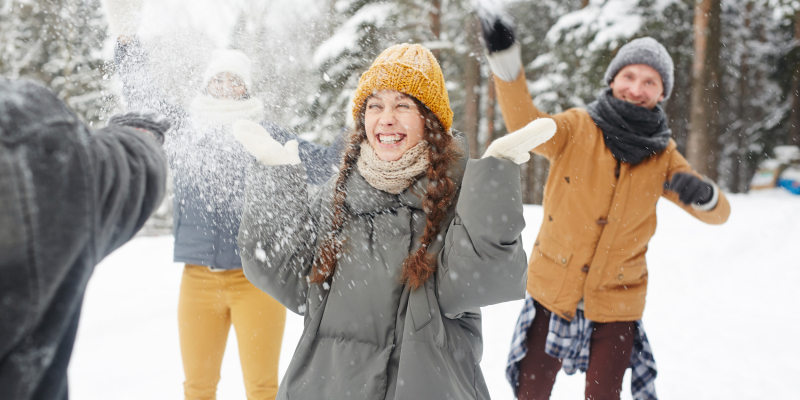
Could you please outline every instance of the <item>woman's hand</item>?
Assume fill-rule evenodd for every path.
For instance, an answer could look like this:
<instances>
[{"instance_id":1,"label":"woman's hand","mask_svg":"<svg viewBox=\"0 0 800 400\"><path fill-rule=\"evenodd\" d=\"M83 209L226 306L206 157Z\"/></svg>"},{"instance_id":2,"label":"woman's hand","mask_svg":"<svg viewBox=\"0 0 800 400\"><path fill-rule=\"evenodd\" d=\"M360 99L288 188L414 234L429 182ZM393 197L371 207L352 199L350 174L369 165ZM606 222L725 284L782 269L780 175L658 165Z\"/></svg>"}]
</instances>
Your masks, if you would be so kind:
<instances>
[{"instance_id":1,"label":"woman's hand","mask_svg":"<svg viewBox=\"0 0 800 400\"><path fill-rule=\"evenodd\" d=\"M282 145L270 136L270 135L260 124L247 120L237 120L233 126L233 135L245 148L252 155L260 162L265 165L293 165L301 163L299 156L298 142L295 140L291 140Z\"/></svg>"},{"instance_id":2,"label":"woman's hand","mask_svg":"<svg viewBox=\"0 0 800 400\"><path fill-rule=\"evenodd\" d=\"M493 141L483 156L483 158L490 156L511 160L518 164L526 163L530 158L529 152L533 149L549 140L556 133L556 124L551 118L539 118L521 129L508 134L503 137Z\"/></svg>"},{"instance_id":3,"label":"woman's hand","mask_svg":"<svg viewBox=\"0 0 800 400\"><path fill-rule=\"evenodd\" d=\"M127 38L135 35L138 29L142 5L142 0L102 0L110 30L118 35L122 38Z\"/></svg>"}]
</instances>

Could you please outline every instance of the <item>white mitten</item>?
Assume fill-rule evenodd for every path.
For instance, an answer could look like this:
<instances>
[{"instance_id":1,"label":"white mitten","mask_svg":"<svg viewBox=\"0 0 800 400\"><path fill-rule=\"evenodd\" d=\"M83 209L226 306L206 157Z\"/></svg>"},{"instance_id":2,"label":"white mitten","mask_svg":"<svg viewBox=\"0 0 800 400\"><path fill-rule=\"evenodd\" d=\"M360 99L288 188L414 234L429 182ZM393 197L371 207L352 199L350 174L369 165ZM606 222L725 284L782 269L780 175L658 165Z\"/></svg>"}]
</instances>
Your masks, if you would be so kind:
<instances>
[{"instance_id":1,"label":"white mitten","mask_svg":"<svg viewBox=\"0 0 800 400\"><path fill-rule=\"evenodd\" d=\"M102 0L103 5L105 10L110 30L121 36L130 36L135 35L138 29L142 5L142 0Z\"/></svg>"},{"instance_id":2,"label":"white mitten","mask_svg":"<svg viewBox=\"0 0 800 400\"><path fill-rule=\"evenodd\" d=\"M293 165L301 163L299 156L299 146L297 140L292 140L283 145L271 137L269 133L260 124L247 120L238 120L233 125L233 135L245 148L249 152L260 162L265 165Z\"/></svg>"},{"instance_id":3,"label":"white mitten","mask_svg":"<svg viewBox=\"0 0 800 400\"><path fill-rule=\"evenodd\" d=\"M508 134L503 137L493 141L483 156L483 158L491 156L511 160L518 164L526 163L530 158L530 151L552 138L556 131L556 124L552 119L546 118L539 118L521 129Z\"/></svg>"}]
</instances>

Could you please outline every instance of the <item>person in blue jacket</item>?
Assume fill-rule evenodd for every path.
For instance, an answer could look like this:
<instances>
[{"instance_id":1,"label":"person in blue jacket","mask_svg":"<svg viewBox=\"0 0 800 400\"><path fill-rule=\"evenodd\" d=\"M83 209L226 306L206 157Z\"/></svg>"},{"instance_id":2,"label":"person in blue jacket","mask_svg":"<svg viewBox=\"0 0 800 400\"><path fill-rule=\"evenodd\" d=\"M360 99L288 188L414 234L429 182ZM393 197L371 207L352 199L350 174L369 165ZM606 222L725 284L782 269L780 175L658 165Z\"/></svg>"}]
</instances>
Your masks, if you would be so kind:
<instances>
[{"instance_id":1,"label":"person in blue jacket","mask_svg":"<svg viewBox=\"0 0 800 400\"><path fill-rule=\"evenodd\" d=\"M233 121L247 120L261 125L263 134L269 135L282 144L297 140L300 157L306 165L308 182L313 185L322 185L336 170L342 145L339 139L329 147L301 140L273 123L265 121L263 102L253 94L250 59L238 50L217 50L203 76L202 89L185 109L167 101L155 84L146 53L135 35L119 37L115 52L115 60L123 86L123 96L130 109L149 109L168 116L175 122L175 130L165 145L173 180L174 194L174 261L185 264L180 293L178 311L181 348L185 375L184 390L187 399L214 399L220 375L221 363L231 323L236 330L247 399L274 399L278 383L278 364L286 312L284 307L250 283L243 273L237 240L243 204L246 168L254 159L232 136Z\"/></svg>"}]
</instances>

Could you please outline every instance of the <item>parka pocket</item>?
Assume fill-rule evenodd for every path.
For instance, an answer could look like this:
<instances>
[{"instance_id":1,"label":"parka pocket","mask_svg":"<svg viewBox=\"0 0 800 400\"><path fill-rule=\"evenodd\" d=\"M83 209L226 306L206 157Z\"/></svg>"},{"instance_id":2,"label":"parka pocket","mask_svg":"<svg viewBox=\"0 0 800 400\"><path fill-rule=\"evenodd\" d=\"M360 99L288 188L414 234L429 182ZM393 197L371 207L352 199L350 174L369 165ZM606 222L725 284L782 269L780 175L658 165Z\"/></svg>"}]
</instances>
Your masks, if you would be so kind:
<instances>
[{"instance_id":1,"label":"parka pocket","mask_svg":"<svg viewBox=\"0 0 800 400\"><path fill-rule=\"evenodd\" d=\"M542 234L537 241L538 245L537 246L541 253L555 263L563 266L567 266L572 256L572 252L567 247L562 245L548 235L546 234Z\"/></svg>"},{"instance_id":2,"label":"parka pocket","mask_svg":"<svg viewBox=\"0 0 800 400\"><path fill-rule=\"evenodd\" d=\"M567 272L567 268L573 255L572 251L545 233L541 233L536 241L529 264L529 290L536 291L532 295L546 302L551 302L556 299L563 285Z\"/></svg>"},{"instance_id":3,"label":"parka pocket","mask_svg":"<svg viewBox=\"0 0 800 400\"><path fill-rule=\"evenodd\" d=\"M603 277L601 285L605 288L610 289L618 287L634 287L644 282L647 276L646 260L644 254L635 257L616 264L613 268L609 268Z\"/></svg>"}]
</instances>

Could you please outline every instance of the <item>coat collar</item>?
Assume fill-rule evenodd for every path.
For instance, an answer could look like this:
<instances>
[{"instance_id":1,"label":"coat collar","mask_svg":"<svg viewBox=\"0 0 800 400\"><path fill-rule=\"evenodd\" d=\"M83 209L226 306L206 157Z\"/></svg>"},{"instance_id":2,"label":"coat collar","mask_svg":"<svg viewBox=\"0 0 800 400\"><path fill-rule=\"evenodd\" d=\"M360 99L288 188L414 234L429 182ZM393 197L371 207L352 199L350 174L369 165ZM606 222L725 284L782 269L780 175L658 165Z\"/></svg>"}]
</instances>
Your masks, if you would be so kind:
<instances>
[{"instance_id":1,"label":"coat collar","mask_svg":"<svg viewBox=\"0 0 800 400\"><path fill-rule=\"evenodd\" d=\"M346 185L346 204L351 214L376 214L390 211L402 206L423 210L422 202L427 190L429 180L426 175L422 175L408 188L399 194L395 195L382 191L371 186L355 168L351 174ZM465 135L453 130L456 145L459 149L461 156L449 170L450 176L458 192L460 188L463 175L469 155L469 151Z\"/></svg>"}]
</instances>

